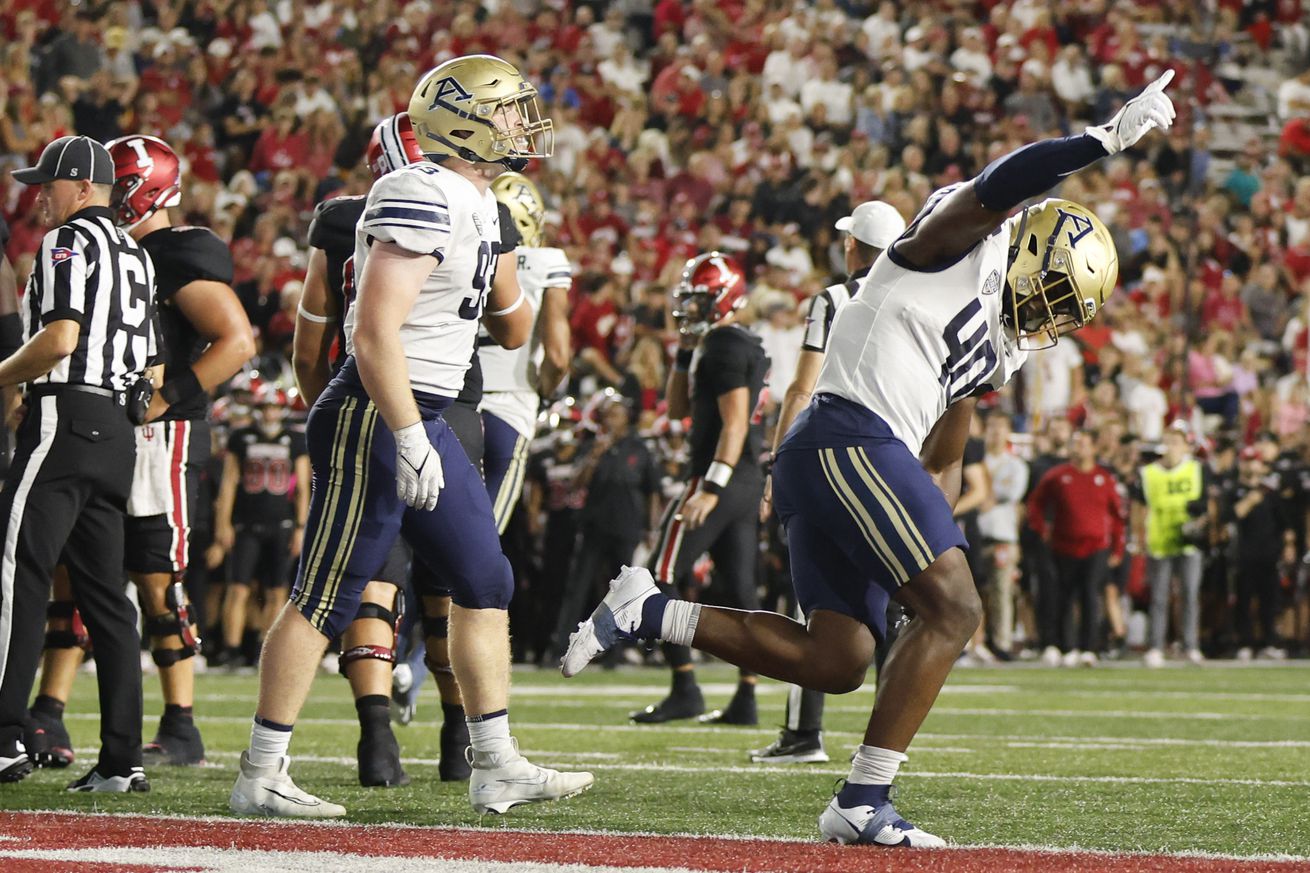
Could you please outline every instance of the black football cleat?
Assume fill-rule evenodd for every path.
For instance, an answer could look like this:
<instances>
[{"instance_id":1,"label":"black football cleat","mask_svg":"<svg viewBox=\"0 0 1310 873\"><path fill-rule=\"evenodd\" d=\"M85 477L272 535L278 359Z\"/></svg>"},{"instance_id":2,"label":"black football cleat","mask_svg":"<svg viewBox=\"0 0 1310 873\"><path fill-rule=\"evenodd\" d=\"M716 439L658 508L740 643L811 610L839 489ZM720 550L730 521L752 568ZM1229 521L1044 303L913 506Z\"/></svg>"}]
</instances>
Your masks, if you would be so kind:
<instances>
[{"instance_id":1,"label":"black football cleat","mask_svg":"<svg viewBox=\"0 0 1310 873\"><path fill-rule=\"evenodd\" d=\"M30 717L25 732L24 742L28 750L28 756L35 766L41 768L61 769L69 766L76 759L70 737L61 718L42 712L30 711Z\"/></svg>"},{"instance_id":2,"label":"black football cleat","mask_svg":"<svg viewBox=\"0 0 1310 873\"><path fill-rule=\"evenodd\" d=\"M651 705L642 710L629 714L632 722L642 724L656 724L670 721L694 718L703 714L706 708L700 688L694 685L690 690L676 692L671 694L656 704Z\"/></svg>"},{"instance_id":3,"label":"black football cleat","mask_svg":"<svg viewBox=\"0 0 1310 873\"><path fill-rule=\"evenodd\" d=\"M178 719L164 716L161 721L155 738L143 747L143 759L148 766L202 766L206 764L204 744L198 729L190 718Z\"/></svg>"},{"instance_id":4,"label":"black football cleat","mask_svg":"<svg viewBox=\"0 0 1310 873\"><path fill-rule=\"evenodd\" d=\"M359 781L362 787L398 787L408 785L411 781L401 765L399 745L389 725L372 727L363 733L357 747Z\"/></svg>"},{"instance_id":5,"label":"black football cleat","mask_svg":"<svg viewBox=\"0 0 1310 873\"><path fill-rule=\"evenodd\" d=\"M711 725L754 726L758 725L758 712L753 687L751 691L745 692L739 690L724 709L713 711L699 717L698 721L703 724Z\"/></svg>"},{"instance_id":6,"label":"black football cleat","mask_svg":"<svg viewBox=\"0 0 1310 873\"><path fill-rule=\"evenodd\" d=\"M466 722L460 718L444 720L440 733L440 756L438 768L440 782L456 782L467 781L471 778L472 769L464 751L469 747L470 741Z\"/></svg>"},{"instance_id":7,"label":"black football cleat","mask_svg":"<svg viewBox=\"0 0 1310 873\"><path fill-rule=\"evenodd\" d=\"M809 731L801 732L783 728L778 738L769 745L750 753L751 761L755 763L772 764L795 763L824 763L829 761L829 757L824 749L821 731Z\"/></svg>"},{"instance_id":8,"label":"black football cleat","mask_svg":"<svg viewBox=\"0 0 1310 873\"><path fill-rule=\"evenodd\" d=\"M81 778L69 783L66 790L73 793L86 792L109 793L148 793L151 788L142 767L133 767L128 773L104 775L95 767Z\"/></svg>"}]
</instances>

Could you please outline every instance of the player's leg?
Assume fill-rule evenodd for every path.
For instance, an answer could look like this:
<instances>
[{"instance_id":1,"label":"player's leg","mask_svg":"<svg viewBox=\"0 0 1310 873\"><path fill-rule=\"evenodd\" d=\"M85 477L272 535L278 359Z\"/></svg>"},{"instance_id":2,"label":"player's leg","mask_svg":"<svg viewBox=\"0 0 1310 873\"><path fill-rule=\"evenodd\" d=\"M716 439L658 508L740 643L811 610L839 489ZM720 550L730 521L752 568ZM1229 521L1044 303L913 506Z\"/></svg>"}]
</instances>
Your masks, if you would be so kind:
<instances>
[{"instance_id":1,"label":"player's leg","mask_svg":"<svg viewBox=\"0 0 1310 873\"><path fill-rule=\"evenodd\" d=\"M63 714L71 693L77 670L90 646L85 626L76 610L66 568L60 563L52 576L53 588L51 601L47 607L47 620L41 679L37 695L30 708L30 719L25 741L31 760L39 767L64 768L75 760L71 739L63 722Z\"/></svg>"},{"instance_id":2,"label":"player's leg","mask_svg":"<svg viewBox=\"0 0 1310 873\"><path fill-rule=\"evenodd\" d=\"M679 597L679 588L688 584L694 563L708 548L717 532L717 526L711 527L711 519L695 530L690 530L682 517L682 507L698 490L700 479L692 479L666 508L660 526L660 537L652 558L651 572L661 591L669 597ZM629 715L635 723L662 723L666 721L697 717L705 712L703 695L696 681L690 646L665 641L662 650L671 672L671 687L667 696L658 702Z\"/></svg>"},{"instance_id":3,"label":"player's leg","mask_svg":"<svg viewBox=\"0 0 1310 873\"><path fill-rule=\"evenodd\" d=\"M199 503L200 473L208 459L210 438L206 424L178 420L135 429L139 461L129 497L129 515L126 521L125 563L138 594L152 656L158 668L165 707L156 735L144 751L151 764L195 765L204 764L204 745L193 718L194 696L194 656L201 650L194 611L183 581L190 557L191 520ZM156 453L142 450L142 433L149 428L156 438ZM143 471L141 461L151 464L160 454L159 477Z\"/></svg>"},{"instance_id":4,"label":"player's leg","mask_svg":"<svg viewBox=\"0 0 1310 873\"><path fill-rule=\"evenodd\" d=\"M342 631L354 615L366 583L379 570L396 535L404 506L396 496L394 482L395 445L374 406L364 398L324 396L310 414L306 435L314 474L310 510L295 588L267 635L260 663L260 691L249 747L242 757L240 771L230 797L230 807L237 813L305 817L343 816L345 809L305 793L295 786L288 774L290 736L329 640Z\"/></svg>"},{"instance_id":5,"label":"player's leg","mask_svg":"<svg viewBox=\"0 0 1310 873\"><path fill-rule=\"evenodd\" d=\"M259 644L254 651L259 652L270 628L277 619L288 598L289 587L294 581L292 560L290 556L290 548L293 531L291 524L271 528L266 532L259 572L261 603L257 625Z\"/></svg>"},{"instance_id":6,"label":"player's leg","mask_svg":"<svg viewBox=\"0 0 1310 873\"><path fill-rule=\"evenodd\" d=\"M261 555L261 540L258 530L246 525L236 525L232 547L226 562L227 581L222 607L222 651L217 661L219 665L235 668L242 664L241 650L249 615L258 607L254 592L255 578Z\"/></svg>"},{"instance_id":7,"label":"player's leg","mask_svg":"<svg viewBox=\"0 0 1310 873\"><path fill-rule=\"evenodd\" d=\"M476 812L501 812L520 803L568 797L589 787L593 780L589 773L562 773L535 766L520 755L510 735L508 711L509 662L508 605L514 589L509 563L501 550L485 486L463 454L449 428L440 418L426 421L429 437L442 458L446 485L434 510L405 512L404 532L415 552L439 579L451 583L453 604L449 623L451 663L465 704L470 737L470 800Z\"/></svg>"},{"instance_id":8,"label":"player's leg","mask_svg":"<svg viewBox=\"0 0 1310 873\"><path fill-rule=\"evenodd\" d=\"M437 578L436 572L415 555L411 576L414 590L420 602L422 629L424 636L424 663L437 685L442 714L440 733L439 777L441 781L466 781L472 772L464 754L470 743L463 698L451 661L449 639L451 592Z\"/></svg>"},{"instance_id":9,"label":"player's leg","mask_svg":"<svg viewBox=\"0 0 1310 873\"><path fill-rule=\"evenodd\" d=\"M788 686L788 691L784 714L784 723L777 739L768 745L750 752L750 759L756 763L774 764L791 763L824 763L830 759L823 746L822 731L822 720L826 694L820 691L793 684ZM792 612L796 621L804 623L804 617L798 607Z\"/></svg>"},{"instance_id":10,"label":"player's leg","mask_svg":"<svg viewBox=\"0 0 1310 873\"><path fill-rule=\"evenodd\" d=\"M390 724L390 697L399 607L397 584L379 579L369 582L364 590L359 609L343 636L340 670L350 683L361 731L357 751L360 784L366 787L388 787L408 784L409 780L400 763L399 747ZM384 569L380 577L398 578Z\"/></svg>"},{"instance_id":11,"label":"player's leg","mask_svg":"<svg viewBox=\"0 0 1310 873\"><path fill-rule=\"evenodd\" d=\"M486 485L493 507L493 512L498 532L504 534L521 494L526 474L529 440L507 422L491 412L482 411L484 442L483 467Z\"/></svg>"},{"instance_id":12,"label":"player's leg","mask_svg":"<svg viewBox=\"0 0 1310 873\"><path fill-rule=\"evenodd\" d=\"M721 584L731 606L745 610L758 610L760 606L756 568L759 551L759 533L758 510L763 483L755 471L739 470L721 494L715 513L724 512L722 528L708 550L714 561L716 578ZM759 724L755 692L758 676L749 670L740 669L737 689L726 707L706 714L700 718L701 723L752 726Z\"/></svg>"},{"instance_id":13,"label":"player's leg","mask_svg":"<svg viewBox=\"0 0 1310 873\"><path fill-rule=\"evenodd\" d=\"M1088 665L1095 663L1103 649L1101 641L1102 606L1108 573L1108 550L1101 550L1088 557L1084 563L1083 586L1080 607L1079 640L1078 645L1082 653L1080 664Z\"/></svg>"},{"instance_id":14,"label":"player's leg","mask_svg":"<svg viewBox=\"0 0 1310 873\"><path fill-rule=\"evenodd\" d=\"M806 627L774 613L736 611L680 603L659 592L644 571L629 570L616 579L606 599L572 641L564 662L565 675L572 675L619 637L660 638L692 645L729 662L775 678L836 694L858 689L874 654L874 637L884 635L886 600L891 593L915 614L889 653L880 679L877 702L847 783L821 818L821 831L831 840L892 845L942 845L940 840L901 820L890 801L890 786L909 744L931 708L960 651L979 625L982 609L962 547L964 542L940 491L902 443L885 440L864 447L784 452L775 464L775 504L791 535L793 578L801 604L811 619Z\"/></svg>"}]
</instances>

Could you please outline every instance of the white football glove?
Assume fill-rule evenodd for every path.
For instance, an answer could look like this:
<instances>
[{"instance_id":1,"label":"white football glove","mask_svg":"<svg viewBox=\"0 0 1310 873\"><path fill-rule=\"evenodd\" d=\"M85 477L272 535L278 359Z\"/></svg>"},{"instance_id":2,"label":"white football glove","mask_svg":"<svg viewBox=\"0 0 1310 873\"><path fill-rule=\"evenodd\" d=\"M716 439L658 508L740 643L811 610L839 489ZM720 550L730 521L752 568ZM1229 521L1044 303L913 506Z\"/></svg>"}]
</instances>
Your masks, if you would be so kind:
<instances>
[{"instance_id":1,"label":"white football glove","mask_svg":"<svg viewBox=\"0 0 1310 873\"><path fill-rule=\"evenodd\" d=\"M417 509L432 510L436 506L440 490L444 485L444 474L440 456L430 442L422 421L393 432L397 448L396 477L397 495L408 505Z\"/></svg>"},{"instance_id":2,"label":"white football glove","mask_svg":"<svg viewBox=\"0 0 1310 873\"><path fill-rule=\"evenodd\" d=\"M1152 129L1168 130L1176 115L1172 101L1163 91L1175 75L1172 70L1168 70L1138 95L1127 102L1106 125L1087 127L1086 132L1100 141L1110 156L1132 146Z\"/></svg>"}]
</instances>

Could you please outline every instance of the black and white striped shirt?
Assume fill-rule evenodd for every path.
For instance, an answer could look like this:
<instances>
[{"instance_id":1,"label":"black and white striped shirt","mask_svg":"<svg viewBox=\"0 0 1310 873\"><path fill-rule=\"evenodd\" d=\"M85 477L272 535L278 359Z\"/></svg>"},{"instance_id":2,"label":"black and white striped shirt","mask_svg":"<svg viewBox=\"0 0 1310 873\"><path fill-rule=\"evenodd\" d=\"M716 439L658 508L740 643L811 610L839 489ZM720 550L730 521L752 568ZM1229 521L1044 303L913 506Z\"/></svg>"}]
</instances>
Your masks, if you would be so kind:
<instances>
[{"instance_id":1,"label":"black and white striped shirt","mask_svg":"<svg viewBox=\"0 0 1310 873\"><path fill-rule=\"evenodd\" d=\"M111 209L94 205L73 214L66 223L45 234L28 280L22 313L26 340L50 322L68 319L81 324L77 349L44 376L32 381L32 385L77 384L121 391L137 379L157 353L154 267L147 253L124 231L115 226Z\"/></svg>"}]
</instances>

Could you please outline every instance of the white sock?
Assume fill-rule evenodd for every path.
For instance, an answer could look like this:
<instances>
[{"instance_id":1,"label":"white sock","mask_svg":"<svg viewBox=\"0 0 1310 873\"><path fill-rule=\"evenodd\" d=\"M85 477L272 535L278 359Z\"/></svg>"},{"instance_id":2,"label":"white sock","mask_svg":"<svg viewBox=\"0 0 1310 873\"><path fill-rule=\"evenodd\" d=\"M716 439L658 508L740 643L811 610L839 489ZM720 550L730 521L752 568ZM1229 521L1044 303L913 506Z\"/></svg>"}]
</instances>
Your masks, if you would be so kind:
<instances>
[{"instance_id":1,"label":"white sock","mask_svg":"<svg viewBox=\"0 0 1310 873\"><path fill-rule=\"evenodd\" d=\"M491 754L499 756L512 756L514 749L511 741L507 709L481 716L465 717L470 737L470 745L475 752Z\"/></svg>"},{"instance_id":2,"label":"white sock","mask_svg":"<svg viewBox=\"0 0 1310 873\"><path fill-rule=\"evenodd\" d=\"M287 754L293 731L287 726L269 727L257 718L252 725L248 759L251 765L257 767L277 767L281 758Z\"/></svg>"},{"instance_id":3,"label":"white sock","mask_svg":"<svg viewBox=\"0 0 1310 873\"><path fill-rule=\"evenodd\" d=\"M682 600L672 600L666 605L661 624L660 639L666 642L691 647L703 605Z\"/></svg>"},{"instance_id":4,"label":"white sock","mask_svg":"<svg viewBox=\"0 0 1310 873\"><path fill-rule=\"evenodd\" d=\"M853 784L884 785L892 783L902 763L909 758L903 753L867 745L859 745L853 759L851 771L847 781Z\"/></svg>"}]
</instances>

